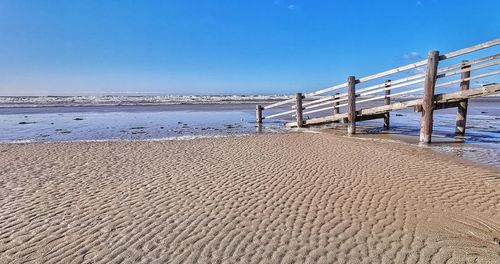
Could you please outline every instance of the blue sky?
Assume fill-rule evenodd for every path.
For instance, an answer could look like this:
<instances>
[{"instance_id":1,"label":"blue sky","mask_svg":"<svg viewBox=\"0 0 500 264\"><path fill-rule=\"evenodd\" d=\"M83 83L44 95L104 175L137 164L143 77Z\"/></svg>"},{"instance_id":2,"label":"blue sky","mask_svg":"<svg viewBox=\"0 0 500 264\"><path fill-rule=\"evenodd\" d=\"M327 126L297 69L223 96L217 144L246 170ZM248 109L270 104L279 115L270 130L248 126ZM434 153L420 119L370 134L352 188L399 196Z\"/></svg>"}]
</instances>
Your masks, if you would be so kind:
<instances>
[{"instance_id":1,"label":"blue sky","mask_svg":"<svg viewBox=\"0 0 500 264\"><path fill-rule=\"evenodd\" d=\"M48 1L0 0L0 95L44 95L141 93L146 94L286 94L295 92L316 90L345 81L347 75L363 76L409 63L426 56L427 50L436 49L446 52L500 37L500 0L469 1L465 0L320 1L306 0L238 0L90 1Z\"/></svg>"}]
</instances>

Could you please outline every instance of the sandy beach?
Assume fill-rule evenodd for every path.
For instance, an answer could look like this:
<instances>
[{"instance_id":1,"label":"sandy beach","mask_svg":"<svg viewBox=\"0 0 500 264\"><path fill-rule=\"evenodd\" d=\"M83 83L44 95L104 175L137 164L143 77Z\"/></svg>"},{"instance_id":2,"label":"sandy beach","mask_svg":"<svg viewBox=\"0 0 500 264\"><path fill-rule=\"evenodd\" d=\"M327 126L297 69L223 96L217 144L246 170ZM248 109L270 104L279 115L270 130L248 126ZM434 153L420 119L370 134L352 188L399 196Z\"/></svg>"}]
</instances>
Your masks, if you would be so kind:
<instances>
[{"instance_id":1,"label":"sandy beach","mask_svg":"<svg viewBox=\"0 0 500 264\"><path fill-rule=\"evenodd\" d=\"M142 141L0 144L0 263L500 263L500 170L478 165L417 146L324 134L290 133L174 141Z\"/></svg>"}]
</instances>

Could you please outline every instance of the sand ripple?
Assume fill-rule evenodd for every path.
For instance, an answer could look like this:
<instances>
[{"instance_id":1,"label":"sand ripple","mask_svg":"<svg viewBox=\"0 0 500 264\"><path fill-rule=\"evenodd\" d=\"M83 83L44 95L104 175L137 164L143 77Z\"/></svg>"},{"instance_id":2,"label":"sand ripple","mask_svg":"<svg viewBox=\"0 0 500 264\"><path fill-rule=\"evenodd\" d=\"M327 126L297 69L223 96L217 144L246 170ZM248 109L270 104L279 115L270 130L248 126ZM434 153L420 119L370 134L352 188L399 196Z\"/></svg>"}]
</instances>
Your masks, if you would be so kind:
<instances>
[{"instance_id":1,"label":"sand ripple","mask_svg":"<svg viewBox=\"0 0 500 264\"><path fill-rule=\"evenodd\" d=\"M500 187L497 170L473 166L437 154L427 149L316 134L285 134L183 141L153 142L113 142L0 145L0 263L464 263L498 263L500 259Z\"/></svg>"}]
</instances>

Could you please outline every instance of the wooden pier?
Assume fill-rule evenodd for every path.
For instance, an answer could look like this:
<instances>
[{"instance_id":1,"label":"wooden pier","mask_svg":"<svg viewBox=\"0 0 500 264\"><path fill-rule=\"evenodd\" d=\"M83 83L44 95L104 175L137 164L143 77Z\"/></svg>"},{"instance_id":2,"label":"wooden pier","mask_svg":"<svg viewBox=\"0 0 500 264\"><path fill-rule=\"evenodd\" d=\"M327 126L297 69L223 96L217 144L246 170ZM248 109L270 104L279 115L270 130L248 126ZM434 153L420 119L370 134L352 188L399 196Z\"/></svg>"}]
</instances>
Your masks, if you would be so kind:
<instances>
[{"instance_id":1,"label":"wooden pier","mask_svg":"<svg viewBox=\"0 0 500 264\"><path fill-rule=\"evenodd\" d=\"M347 130L349 135L356 134L356 122L380 118L384 120L384 127L390 127L390 112L408 108L412 108L421 113L420 141L424 143L430 143L433 126L433 111L457 106L456 127L456 135L465 134L467 115L468 99L500 94L500 84L496 83L471 87L471 80L475 80L500 75L500 70L492 68L500 63L500 53L484 56L485 51L491 52L495 46L500 45L500 38L491 41L441 55L438 51L429 51L427 59L414 63L360 78L349 76L346 82L317 91L304 94L298 93L292 98L265 106L257 105L256 122L261 123L266 119L279 118L287 121L286 125L290 127L305 127L338 122L347 123ZM473 55L477 53L482 50L482 57L473 59L463 60L457 63L439 68L440 65L469 53ZM363 107L364 103L383 99L383 105L374 107ZM285 107L285 111L265 115L266 110ZM411 95L419 99L405 100L396 100L403 95ZM448 89L446 93L436 93L437 89ZM381 78L387 78L381 83L374 83ZM448 80L458 74L459 78L455 80ZM394 80L386 79L390 76L399 77ZM413 74L417 69L426 72ZM448 91L454 87L459 91ZM480 70L480 74L471 74ZM405 73L410 76L401 77ZM392 93L396 89L401 91Z\"/></svg>"}]
</instances>

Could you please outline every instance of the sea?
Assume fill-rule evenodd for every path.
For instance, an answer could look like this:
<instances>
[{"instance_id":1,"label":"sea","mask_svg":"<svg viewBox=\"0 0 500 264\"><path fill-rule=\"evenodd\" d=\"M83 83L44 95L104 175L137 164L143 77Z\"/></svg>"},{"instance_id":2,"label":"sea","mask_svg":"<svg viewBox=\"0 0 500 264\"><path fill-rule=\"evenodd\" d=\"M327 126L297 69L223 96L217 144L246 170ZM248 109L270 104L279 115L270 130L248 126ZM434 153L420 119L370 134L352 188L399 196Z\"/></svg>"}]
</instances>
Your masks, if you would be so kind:
<instances>
[{"instance_id":1,"label":"sea","mask_svg":"<svg viewBox=\"0 0 500 264\"><path fill-rule=\"evenodd\" d=\"M261 126L255 122L255 105L260 104L264 106L290 97L281 95L171 96L0 96L0 143L5 144L14 143L21 144L35 142L107 141L140 140L156 141L163 140L188 140L207 137L222 137L248 135L262 133L304 132L304 130L286 128L285 123L291 121L291 116L278 119L265 119ZM386 140L425 147L485 165L500 168L500 97L488 97L469 100L466 135L458 137L454 135L456 108L434 111L434 122L433 143L429 146L419 145L418 140L421 113L408 109L391 113L391 128L383 129L383 119L373 120L357 123L359 133L355 137L384 141ZM345 137L345 124L337 123L307 130L309 132L332 132ZM289 105L265 112L266 115L291 109ZM375 100L372 104L382 104Z\"/></svg>"}]
</instances>

